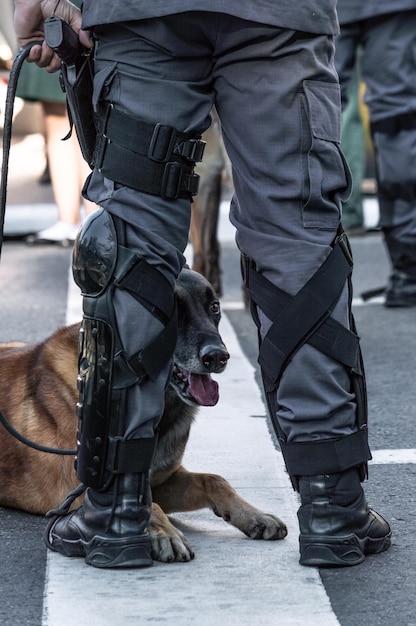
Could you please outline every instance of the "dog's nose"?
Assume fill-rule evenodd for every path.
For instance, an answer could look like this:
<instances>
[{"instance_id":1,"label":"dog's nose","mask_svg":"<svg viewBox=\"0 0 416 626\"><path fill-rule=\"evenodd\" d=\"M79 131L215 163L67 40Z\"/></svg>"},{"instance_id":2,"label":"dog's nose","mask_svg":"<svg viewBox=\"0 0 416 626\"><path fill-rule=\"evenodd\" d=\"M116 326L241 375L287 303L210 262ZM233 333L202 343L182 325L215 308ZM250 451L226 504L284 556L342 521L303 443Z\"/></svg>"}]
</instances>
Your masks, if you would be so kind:
<instances>
[{"instance_id":1,"label":"dog's nose","mask_svg":"<svg viewBox=\"0 0 416 626\"><path fill-rule=\"evenodd\" d=\"M205 345L200 352L200 357L203 364L206 369L210 372L215 372L220 371L224 369L230 357L229 353L223 348L219 348L218 346L210 345Z\"/></svg>"}]
</instances>

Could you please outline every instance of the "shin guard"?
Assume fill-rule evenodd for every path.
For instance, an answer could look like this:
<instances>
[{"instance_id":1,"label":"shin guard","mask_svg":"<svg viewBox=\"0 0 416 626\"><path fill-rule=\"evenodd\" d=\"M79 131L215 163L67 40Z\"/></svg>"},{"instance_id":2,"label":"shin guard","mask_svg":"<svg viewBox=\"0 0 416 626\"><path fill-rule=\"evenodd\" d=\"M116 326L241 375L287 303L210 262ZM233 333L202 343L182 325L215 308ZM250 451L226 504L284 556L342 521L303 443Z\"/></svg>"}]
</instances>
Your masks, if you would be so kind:
<instances>
[{"instance_id":1,"label":"shin guard","mask_svg":"<svg viewBox=\"0 0 416 626\"><path fill-rule=\"evenodd\" d=\"M79 421L76 467L78 478L86 485L95 489L105 489L115 475L148 472L156 443L156 437L145 439L125 439L123 430L127 389L131 386L155 378L172 356L176 342L176 307L173 289L163 275L123 245L122 223L101 208L92 214L83 225L75 243L73 258L73 272L75 281L82 291L84 316L80 334L78 383L79 399L77 410ZM136 354L128 356L119 336L113 303L113 296L116 289L125 289L164 324L162 332L145 348Z\"/></svg>"}]
</instances>

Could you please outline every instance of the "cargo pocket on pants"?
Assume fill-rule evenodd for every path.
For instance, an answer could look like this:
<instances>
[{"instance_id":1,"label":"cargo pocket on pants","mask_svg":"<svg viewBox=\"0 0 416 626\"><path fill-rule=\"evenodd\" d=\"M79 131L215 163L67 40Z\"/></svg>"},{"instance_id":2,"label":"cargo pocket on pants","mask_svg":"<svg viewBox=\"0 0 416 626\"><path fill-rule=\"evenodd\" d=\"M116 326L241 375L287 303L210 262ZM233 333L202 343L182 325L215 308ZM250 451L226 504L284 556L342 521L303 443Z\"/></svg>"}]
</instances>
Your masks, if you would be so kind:
<instances>
[{"instance_id":1,"label":"cargo pocket on pants","mask_svg":"<svg viewBox=\"0 0 416 626\"><path fill-rule=\"evenodd\" d=\"M340 89L338 84L315 81L304 81L303 86L304 90L300 97L302 136L303 196L302 217L304 228L335 229L339 223L341 212L341 201L345 201L351 193L352 183L350 170L340 149L341 123Z\"/></svg>"}]
</instances>

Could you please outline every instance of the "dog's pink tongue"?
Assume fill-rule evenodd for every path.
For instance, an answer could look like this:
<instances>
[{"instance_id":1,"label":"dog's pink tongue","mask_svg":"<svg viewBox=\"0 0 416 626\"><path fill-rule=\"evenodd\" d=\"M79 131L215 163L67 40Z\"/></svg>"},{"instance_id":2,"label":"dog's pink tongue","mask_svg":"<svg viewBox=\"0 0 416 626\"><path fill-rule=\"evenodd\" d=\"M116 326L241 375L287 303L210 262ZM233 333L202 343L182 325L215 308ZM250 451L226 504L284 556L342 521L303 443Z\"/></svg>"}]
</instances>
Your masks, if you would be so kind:
<instances>
[{"instance_id":1,"label":"dog's pink tongue","mask_svg":"<svg viewBox=\"0 0 416 626\"><path fill-rule=\"evenodd\" d=\"M219 397L218 383L212 379L210 375L202 375L191 373L189 379L190 391L194 399L202 406L213 406L217 404Z\"/></svg>"}]
</instances>

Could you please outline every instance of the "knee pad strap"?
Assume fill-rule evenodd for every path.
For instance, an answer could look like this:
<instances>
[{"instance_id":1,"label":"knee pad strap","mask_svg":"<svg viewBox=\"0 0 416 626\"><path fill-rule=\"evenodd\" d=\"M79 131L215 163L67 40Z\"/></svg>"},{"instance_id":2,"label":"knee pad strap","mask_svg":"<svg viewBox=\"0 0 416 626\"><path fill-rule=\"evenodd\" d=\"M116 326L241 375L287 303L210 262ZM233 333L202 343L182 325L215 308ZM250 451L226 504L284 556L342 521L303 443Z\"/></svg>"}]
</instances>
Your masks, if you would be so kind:
<instances>
[{"instance_id":1,"label":"knee pad strap","mask_svg":"<svg viewBox=\"0 0 416 626\"><path fill-rule=\"evenodd\" d=\"M273 323L268 332L261 342L259 353L259 363L264 375L266 392L276 389L283 372L292 357L303 344L309 343L332 358L337 359L353 371L359 371L359 338L352 332L330 317L331 310L338 300L346 281L352 271L352 258L343 236L339 236L336 241L334 248L323 264L303 288L293 297L278 288L258 272L250 260L246 259L243 268L245 286L252 302L260 308Z\"/></svg>"},{"instance_id":2,"label":"knee pad strap","mask_svg":"<svg viewBox=\"0 0 416 626\"><path fill-rule=\"evenodd\" d=\"M257 305L271 321L272 325L263 340L259 339L259 358L269 411L285 460L287 468L293 479L295 475L311 475L336 472L357 465L362 467L362 476L367 475L366 462L372 457L368 446L367 425L367 399L364 372L360 347L353 317L350 311L350 330L331 317L331 311L337 301L352 271L352 259L345 235L341 233L336 240L332 251L322 266L296 296L291 296L274 285L258 272L250 259L243 259L243 275L247 292L252 302L252 314L259 327L259 322L256 312ZM356 422L357 431L349 436L326 440L302 442L288 442L277 420L276 392L282 373L298 349L307 343L339 362L349 371L357 405Z\"/></svg>"},{"instance_id":3,"label":"knee pad strap","mask_svg":"<svg viewBox=\"0 0 416 626\"><path fill-rule=\"evenodd\" d=\"M181 133L172 127L161 124L149 124L122 112L110 104L106 104L103 117L105 121L99 136L95 157L95 166L108 178L133 189L168 199L185 198L190 199L198 193L199 175L194 172L195 163L202 160L205 144L200 134Z\"/></svg>"}]
</instances>

